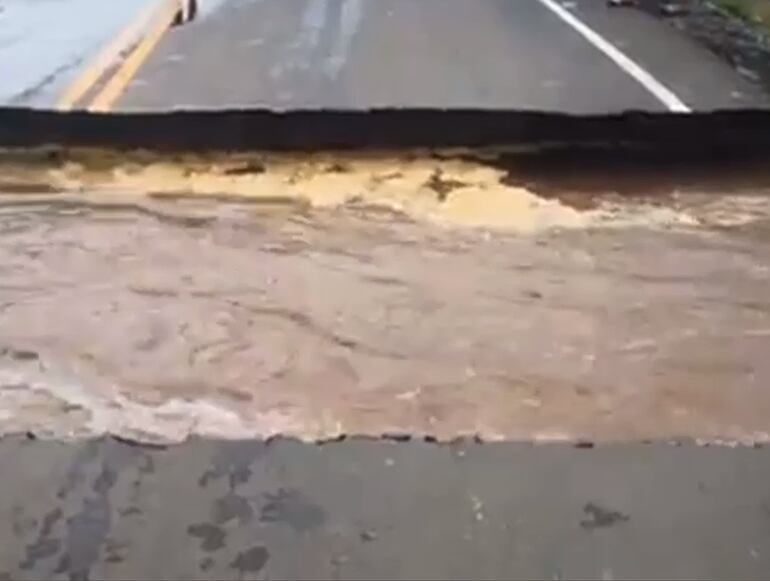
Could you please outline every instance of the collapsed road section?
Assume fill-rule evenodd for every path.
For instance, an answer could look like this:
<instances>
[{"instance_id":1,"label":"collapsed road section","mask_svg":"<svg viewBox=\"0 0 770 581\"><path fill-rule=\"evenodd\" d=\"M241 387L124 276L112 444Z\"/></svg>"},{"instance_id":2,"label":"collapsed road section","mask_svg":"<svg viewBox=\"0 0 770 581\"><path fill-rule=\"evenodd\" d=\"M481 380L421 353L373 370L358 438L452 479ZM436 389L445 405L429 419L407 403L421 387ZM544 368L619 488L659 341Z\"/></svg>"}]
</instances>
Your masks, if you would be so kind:
<instances>
[{"instance_id":1,"label":"collapsed road section","mask_svg":"<svg viewBox=\"0 0 770 581\"><path fill-rule=\"evenodd\" d=\"M767 443L769 436L770 266L770 173L760 116L582 119L482 114L414 111L331 115L338 125L318 114L253 114L274 130L251 134L247 114L109 117L4 111L0 176L0 579L241 578L674 578L763 579L768 568ZM677 125L702 120L700 139ZM431 127L447 147L427 148ZM149 136L167 136L153 152Z\"/></svg>"},{"instance_id":2,"label":"collapsed road section","mask_svg":"<svg viewBox=\"0 0 770 581\"><path fill-rule=\"evenodd\" d=\"M290 435L310 441L348 434L419 434L446 440L462 434L497 440L638 440L686 436L704 441L765 442L770 434L767 353L770 343L768 157L759 154L705 167L697 156L676 159L616 151L612 171L592 151L526 152L491 148L289 152L195 153L46 148L3 153L0 228L3 276L0 294L2 431L65 437L110 433L145 441L176 442L195 434L236 438Z\"/></svg>"}]
</instances>

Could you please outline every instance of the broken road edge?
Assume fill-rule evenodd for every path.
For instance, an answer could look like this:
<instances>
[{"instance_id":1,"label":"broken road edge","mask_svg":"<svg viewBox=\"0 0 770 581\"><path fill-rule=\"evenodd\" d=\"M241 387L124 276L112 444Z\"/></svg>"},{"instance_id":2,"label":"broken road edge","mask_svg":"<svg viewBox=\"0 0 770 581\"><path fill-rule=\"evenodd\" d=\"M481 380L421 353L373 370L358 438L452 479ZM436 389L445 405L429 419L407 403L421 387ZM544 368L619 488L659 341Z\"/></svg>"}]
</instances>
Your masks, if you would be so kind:
<instances>
[{"instance_id":1,"label":"broken road edge","mask_svg":"<svg viewBox=\"0 0 770 581\"><path fill-rule=\"evenodd\" d=\"M770 154L770 111L750 110L681 114L629 112L617 115L579 116L547 112L507 110L440 109L306 110L279 111L267 110L233 110L98 114L80 111L70 112L16 108L0 108L0 148L31 148L44 146L143 149L154 151L229 151L262 150L290 151L421 148L509 147L525 151L549 149L593 148L611 151L650 151L673 157L743 155L747 152Z\"/></svg>"}]
</instances>

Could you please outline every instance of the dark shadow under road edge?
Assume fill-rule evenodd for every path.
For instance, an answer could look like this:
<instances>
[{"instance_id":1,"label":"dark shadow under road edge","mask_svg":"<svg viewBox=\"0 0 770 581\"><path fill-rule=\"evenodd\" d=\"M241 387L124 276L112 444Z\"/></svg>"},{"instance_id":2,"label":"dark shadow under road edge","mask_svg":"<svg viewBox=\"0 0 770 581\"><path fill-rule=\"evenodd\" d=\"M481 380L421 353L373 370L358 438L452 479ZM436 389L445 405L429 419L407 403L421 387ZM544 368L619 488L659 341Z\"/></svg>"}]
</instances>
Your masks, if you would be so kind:
<instances>
[{"instance_id":1,"label":"dark shadow under road edge","mask_svg":"<svg viewBox=\"0 0 770 581\"><path fill-rule=\"evenodd\" d=\"M285 438L229 441L193 438L179 445L150 447L109 437L66 442L12 436L0 438L0 470L4 478L0 500L0 578L237 578L405 579L484 578L681 578L764 579L770 563L770 499L766 484L770 476L770 447L702 447L687 442L611 443L589 448L572 444L482 443L466 438L447 444L414 440L351 438L321 446Z\"/></svg>"},{"instance_id":2,"label":"dark shadow under road edge","mask_svg":"<svg viewBox=\"0 0 770 581\"><path fill-rule=\"evenodd\" d=\"M363 149L511 146L527 149L592 147L608 149L650 150L675 156L710 155L770 151L770 111L727 111L684 115L636 113L608 116L579 117L562 114L493 110L388 109L364 111L338 111L326 110L277 112L265 110L182 111L169 113L115 114L66 113L26 109L0 108L0 147L32 147L50 145L70 147L87 146L123 149L138 148L166 151Z\"/></svg>"}]
</instances>

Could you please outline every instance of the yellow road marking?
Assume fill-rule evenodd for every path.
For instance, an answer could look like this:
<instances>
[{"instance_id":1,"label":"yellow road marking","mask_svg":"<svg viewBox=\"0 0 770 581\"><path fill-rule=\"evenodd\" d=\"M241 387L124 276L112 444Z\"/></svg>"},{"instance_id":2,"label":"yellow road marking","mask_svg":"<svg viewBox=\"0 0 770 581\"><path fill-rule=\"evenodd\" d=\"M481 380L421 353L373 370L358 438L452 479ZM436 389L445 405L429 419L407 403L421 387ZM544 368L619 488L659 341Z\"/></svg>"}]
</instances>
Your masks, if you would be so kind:
<instances>
[{"instance_id":1,"label":"yellow road marking","mask_svg":"<svg viewBox=\"0 0 770 581\"><path fill-rule=\"evenodd\" d=\"M88 109L93 112L108 112L112 106L122 94L137 72L167 31L172 25L179 11L179 0L164 0L164 4L148 33L142 39L102 90L95 98Z\"/></svg>"},{"instance_id":2,"label":"yellow road marking","mask_svg":"<svg viewBox=\"0 0 770 581\"><path fill-rule=\"evenodd\" d=\"M153 3L126 27L122 31L116 38L103 49L100 53L86 68L82 73L62 94L55 105L58 110L70 111L75 105L98 81L112 64L116 62L121 54L129 48L132 43L136 40L149 24L153 15L158 11L158 3Z\"/></svg>"}]
</instances>

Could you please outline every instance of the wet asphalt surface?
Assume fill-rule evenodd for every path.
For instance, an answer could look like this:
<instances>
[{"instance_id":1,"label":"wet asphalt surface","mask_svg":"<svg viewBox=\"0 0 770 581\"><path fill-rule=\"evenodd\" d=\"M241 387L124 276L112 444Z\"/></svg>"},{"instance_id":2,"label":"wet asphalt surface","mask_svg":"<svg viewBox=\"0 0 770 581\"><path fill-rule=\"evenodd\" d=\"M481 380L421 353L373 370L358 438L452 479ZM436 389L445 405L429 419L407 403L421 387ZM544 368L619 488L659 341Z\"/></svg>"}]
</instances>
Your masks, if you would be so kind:
<instances>
[{"instance_id":1,"label":"wet asphalt surface","mask_svg":"<svg viewBox=\"0 0 770 581\"><path fill-rule=\"evenodd\" d=\"M197 20L170 30L154 50L114 109L118 111L163 111L173 109L267 108L272 109L313 108L355 109L381 107L479 108L541 110L596 115L628 110L662 111L666 109L651 93L537 0L515 1L405 0L200 0ZM4 80L0 90L0 105L49 108L98 52L152 2L148 0L126 0L116 8L95 0L5 0L0 5L0 66ZM608 9L604 0L581 0L565 4L573 15L651 74L694 110L769 106L767 95L728 64L666 21L638 9Z\"/></svg>"},{"instance_id":2,"label":"wet asphalt surface","mask_svg":"<svg viewBox=\"0 0 770 581\"><path fill-rule=\"evenodd\" d=\"M732 449L663 444L608 445L592 449L559 445L499 444L406 442L355 440L319 445L286 440L224 442L198 439L171 448L144 448L107 438L77 443L33 441L20 436L0 440L0 466L3 490L0 501L0 579L576 579L764 579L770 569L770 452L766 449Z\"/></svg>"},{"instance_id":3,"label":"wet asphalt surface","mask_svg":"<svg viewBox=\"0 0 770 581\"><path fill-rule=\"evenodd\" d=\"M1 0L0 6L0 105L51 108L58 96L76 77L78 73L103 46L154 0L123 0L109 3L98 0Z\"/></svg>"},{"instance_id":4,"label":"wet asphalt surface","mask_svg":"<svg viewBox=\"0 0 770 581\"><path fill-rule=\"evenodd\" d=\"M140 71L117 106L118 110L162 110L177 108L265 107L272 109L313 108L366 108L391 106L510 108L598 114L629 110L664 111L665 107L647 90L538 1L388 0L223 0L201 4L203 11L196 22L171 30ZM660 19L636 9L608 9L604 0L585 0L569 3L573 13L675 92L689 106L696 110L759 106L769 103L761 90L744 79L728 65Z\"/></svg>"}]
</instances>

